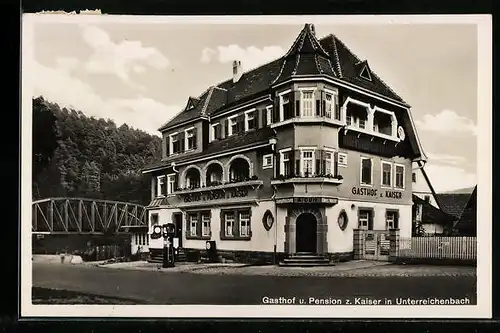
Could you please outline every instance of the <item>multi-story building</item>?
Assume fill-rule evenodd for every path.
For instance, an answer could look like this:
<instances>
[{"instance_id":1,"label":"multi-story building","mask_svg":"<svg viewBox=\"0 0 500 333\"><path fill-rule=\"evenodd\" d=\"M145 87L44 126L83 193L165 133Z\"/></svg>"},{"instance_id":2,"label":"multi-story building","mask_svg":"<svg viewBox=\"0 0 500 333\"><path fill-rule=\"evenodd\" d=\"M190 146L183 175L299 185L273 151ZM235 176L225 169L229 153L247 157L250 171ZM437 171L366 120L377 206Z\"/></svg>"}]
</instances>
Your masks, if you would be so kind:
<instances>
[{"instance_id":1,"label":"multi-story building","mask_svg":"<svg viewBox=\"0 0 500 333\"><path fill-rule=\"evenodd\" d=\"M361 60L333 33L318 40L313 24L306 24L286 54L278 59L250 71L242 72L240 61L233 61L233 78L210 87L197 98L190 97L184 110L159 129L163 138L163 155L161 161L145 168L143 172L151 175L152 202L149 207L150 226L172 222L177 226L180 248L205 250L206 240L214 240L220 252L247 252L251 254L290 254L305 252L350 258L353 250L353 229L378 230L399 229L401 237L411 237L412 221L412 165L425 159L408 105L372 71L367 61ZM150 239L150 252L163 248L161 239Z\"/></svg>"}]
</instances>

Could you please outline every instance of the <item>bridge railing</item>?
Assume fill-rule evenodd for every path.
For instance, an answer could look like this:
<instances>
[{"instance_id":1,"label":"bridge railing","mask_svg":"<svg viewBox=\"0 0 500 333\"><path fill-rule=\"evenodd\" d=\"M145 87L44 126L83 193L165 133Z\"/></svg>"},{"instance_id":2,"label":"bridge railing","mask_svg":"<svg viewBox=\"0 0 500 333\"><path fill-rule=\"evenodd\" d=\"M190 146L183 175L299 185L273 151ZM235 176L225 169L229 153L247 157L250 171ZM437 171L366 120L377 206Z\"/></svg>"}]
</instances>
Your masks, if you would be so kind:
<instances>
[{"instance_id":1,"label":"bridge railing","mask_svg":"<svg viewBox=\"0 0 500 333\"><path fill-rule=\"evenodd\" d=\"M116 233L120 231L120 227L125 226L147 226L147 211L145 207L137 204L117 201L81 198L48 198L32 202L32 231L35 233L88 233L95 234Z\"/></svg>"}]
</instances>

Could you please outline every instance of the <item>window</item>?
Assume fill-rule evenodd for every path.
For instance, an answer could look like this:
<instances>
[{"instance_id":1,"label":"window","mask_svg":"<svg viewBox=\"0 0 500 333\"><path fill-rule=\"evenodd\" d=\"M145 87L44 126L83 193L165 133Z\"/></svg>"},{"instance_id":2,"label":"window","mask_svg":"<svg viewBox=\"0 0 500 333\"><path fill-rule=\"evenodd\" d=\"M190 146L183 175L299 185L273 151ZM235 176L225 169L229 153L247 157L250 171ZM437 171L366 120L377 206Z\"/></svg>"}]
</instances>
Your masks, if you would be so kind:
<instances>
[{"instance_id":1,"label":"window","mask_svg":"<svg viewBox=\"0 0 500 333\"><path fill-rule=\"evenodd\" d=\"M346 125L348 126L352 126L352 116L348 115L346 117Z\"/></svg>"},{"instance_id":2,"label":"window","mask_svg":"<svg viewBox=\"0 0 500 333\"><path fill-rule=\"evenodd\" d=\"M225 236L229 237L232 236L233 236L234 220L235 219L234 212L227 212L224 217L225 229L224 227L225 232Z\"/></svg>"},{"instance_id":3,"label":"window","mask_svg":"<svg viewBox=\"0 0 500 333\"><path fill-rule=\"evenodd\" d=\"M189 215L190 229L190 236L195 237L197 236L197 230L198 218L198 214L191 214Z\"/></svg>"},{"instance_id":4,"label":"window","mask_svg":"<svg viewBox=\"0 0 500 333\"><path fill-rule=\"evenodd\" d=\"M290 165L290 150L286 150L288 151L282 151L280 152L281 158L280 157L281 164L280 169L281 173L280 174L285 176L289 176L291 172Z\"/></svg>"},{"instance_id":5,"label":"window","mask_svg":"<svg viewBox=\"0 0 500 333\"><path fill-rule=\"evenodd\" d=\"M303 176L307 177L311 177L313 175L314 165L314 151L312 150L303 150L302 153L302 172Z\"/></svg>"},{"instance_id":6,"label":"window","mask_svg":"<svg viewBox=\"0 0 500 333\"><path fill-rule=\"evenodd\" d=\"M392 164L387 162L382 162L382 167L381 184L382 186L391 187L392 183Z\"/></svg>"},{"instance_id":7,"label":"window","mask_svg":"<svg viewBox=\"0 0 500 333\"><path fill-rule=\"evenodd\" d=\"M412 182L415 183L416 183L416 180L417 176L415 172L413 172L412 175Z\"/></svg>"},{"instance_id":8,"label":"window","mask_svg":"<svg viewBox=\"0 0 500 333\"><path fill-rule=\"evenodd\" d=\"M175 179L176 178L175 174L169 174L167 177L167 194L173 194L176 188Z\"/></svg>"},{"instance_id":9,"label":"window","mask_svg":"<svg viewBox=\"0 0 500 333\"><path fill-rule=\"evenodd\" d=\"M302 91L301 94L301 101L302 115L305 117L310 117L314 115L314 101L313 97L314 97L313 91Z\"/></svg>"},{"instance_id":10,"label":"window","mask_svg":"<svg viewBox=\"0 0 500 333\"><path fill-rule=\"evenodd\" d=\"M158 224L159 222L159 217L158 213L154 213L150 215L150 225L151 227Z\"/></svg>"},{"instance_id":11,"label":"window","mask_svg":"<svg viewBox=\"0 0 500 333\"><path fill-rule=\"evenodd\" d=\"M325 167L324 173L327 175L331 175L332 173L333 157L333 153L329 151L325 151L324 153Z\"/></svg>"},{"instance_id":12,"label":"window","mask_svg":"<svg viewBox=\"0 0 500 333\"><path fill-rule=\"evenodd\" d=\"M325 96L325 117L330 118L332 118L332 99L332 94L328 93Z\"/></svg>"},{"instance_id":13,"label":"window","mask_svg":"<svg viewBox=\"0 0 500 333\"><path fill-rule=\"evenodd\" d=\"M246 237L250 236L250 216L249 212L240 212L239 216L240 236L242 237Z\"/></svg>"},{"instance_id":14,"label":"window","mask_svg":"<svg viewBox=\"0 0 500 333\"><path fill-rule=\"evenodd\" d=\"M272 154L268 154L263 156L263 169L273 168L273 156Z\"/></svg>"},{"instance_id":15,"label":"window","mask_svg":"<svg viewBox=\"0 0 500 333\"><path fill-rule=\"evenodd\" d=\"M343 153L338 153L338 165L341 166L347 166L347 154Z\"/></svg>"},{"instance_id":16,"label":"window","mask_svg":"<svg viewBox=\"0 0 500 333\"><path fill-rule=\"evenodd\" d=\"M366 120L364 119L359 119L359 128L364 129L366 128Z\"/></svg>"},{"instance_id":17,"label":"window","mask_svg":"<svg viewBox=\"0 0 500 333\"><path fill-rule=\"evenodd\" d=\"M399 215L397 211L387 211L386 214L386 230L395 229L399 228L398 227L398 215Z\"/></svg>"},{"instance_id":18,"label":"window","mask_svg":"<svg viewBox=\"0 0 500 333\"><path fill-rule=\"evenodd\" d=\"M367 185L371 185L372 183L372 160L369 158L363 158L362 156L361 161L361 184Z\"/></svg>"},{"instance_id":19,"label":"window","mask_svg":"<svg viewBox=\"0 0 500 333\"><path fill-rule=\"evenodd\" d=\"M272 123L273 118L272 115L273 110L272 106L268 106L270 107L266 107L266 121L267 125L273 124Z\"/></svg>"},{"instance_id":20,"label":"window","mask_svg":"<svg viewBox=\"0 0 500 333\"><path fill-rule=\"evenodd\" d=\"M194 128L190 128L190 129L185 130L185 144L186 150L190 150L195 149L195 139L196 141L195 134L195 130Z\"/></svg>"},{"instance_id":21,"label":"window","mask_svg":"<svg viewBox=\"0 0 500 333\"><path fill-rule=\"evenodd\" d=\"M206 237L210 236L211 231L210 220L210 213L203 213L202 216L202 236Z\"/></svg>"},{"instance_id":22,"label":"window","mask_svg":"<svg viewBox=\"0 0 500 333\"><path fill-rule=\"evenodd\" d=\"M395 187L398 188L403 189L404 187L404 166L402 165L396 165L395 168Z\"/></svg>"},{"instance_id":23,"label":"window","mask_svg":"<svg viewBox=\"0 0 500 333\"><path fill-rule=\"evenodd\" d=\"M238 123L236 117L238 116L233 116L229 118L228 119L229 124L228 129L228 136L230 136L237 133L238 131Z\"/></svg>"},{"instance_id":24,"label":"window","mask_svg":"<svg viewBox=\"0 0 500 333\"><path fill-rule=\"evenodd\" d=\"M163 196L164 194L165 176L163 175L157 177L157 190L156 192L157 196Z\"/></svg>"},{"instance_id":25,"label":"window","mask_svg":"<svg viewBox=\"0 0 500 333\"><path fill-rule=\"evenodd\" d=\"M221 230L220 236L221 240L250 240L252 235L251 228L251 208L234 208L236 209L221 210Z\"/></svg>"},{"instance_id":26,"label":"window","mask_svg":"<svg viewBox=\"0 0 500 333\"><path fill-rule=\"evenodd\" d=\"M281 101L280 101L282 117L283 120L286 120L294 117L294 114L293 116L292 111L290 99L288 95L283 95L281 96L280 97Z\"/></svg>"},{"instance_id":27,"label":"window","mask_svg":"<svg viewBox=\"0 0 500 333\"><path fill-rule=\"evenodd\" d=\"M176 154L180 152L180 144L179 137L178 133L173 133L175 134L170 135L170 150L171 154Z\"/></svg>"},{"instance_id":28,"label":"window","mask_svg":"<svg viewBox=\"0 0 500 333\"><path fill-rule=\"evenodd\" d=\"M245 131L248 131L256 128L255 110L253 110L245 112Z\"/></svg>"},{"instance_id":29,"label":"window","mask_svg":"<svg viewBox=\"0 0 500 333\"><path fill-rule=\"evenodd\" d=\"M367 230L373 230L373 221L372 217L373 211L368 209L360 209L358 212L358 225L360 229Z\"/></svg>"},{"instance_id":30,"label":"window","mask_svg":"<svg viewBox=\"0 0 500 333\"><path fill-rule=\"evenodd\" d=\"M210 141L212 141L217 140L221 138L221 128L220 123L216 123L211 125L211 130Z\"/></svg>"}]
</instances>

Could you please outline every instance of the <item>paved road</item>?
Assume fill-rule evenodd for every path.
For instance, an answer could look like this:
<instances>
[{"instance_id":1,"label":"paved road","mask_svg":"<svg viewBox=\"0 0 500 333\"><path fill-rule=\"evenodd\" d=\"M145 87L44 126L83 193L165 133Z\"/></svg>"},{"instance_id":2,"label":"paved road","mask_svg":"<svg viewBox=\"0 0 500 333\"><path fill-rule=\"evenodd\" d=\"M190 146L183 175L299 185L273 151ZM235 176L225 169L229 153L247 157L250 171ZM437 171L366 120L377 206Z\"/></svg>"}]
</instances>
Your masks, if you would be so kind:
<instances>
[{"instance_id":1,"label":"paved road","mask_svg":"<svg viewBox=\"0 0 500 333\"><path fill-rule=\"evenodd\" d=\"M308 299L312 297L318 298L351 299L355 297L386 298L422 298L426 297L447 298L451 297L460 298L468 297L472 304L476 304L476 277L470 276L447 277L443 276L413 277L365 277L361 278L339 277L292 277L270 276L220 275L203 275L177 272L173 273L164 273L151 271L121 270L80 265L63 265L39 264L33 263L33 285L39 287L71 290L105 296L129 298L150 304L191 304L246 305L261 304L264 296L275 298L282 296Z\"/></svg>"}]
</instances>

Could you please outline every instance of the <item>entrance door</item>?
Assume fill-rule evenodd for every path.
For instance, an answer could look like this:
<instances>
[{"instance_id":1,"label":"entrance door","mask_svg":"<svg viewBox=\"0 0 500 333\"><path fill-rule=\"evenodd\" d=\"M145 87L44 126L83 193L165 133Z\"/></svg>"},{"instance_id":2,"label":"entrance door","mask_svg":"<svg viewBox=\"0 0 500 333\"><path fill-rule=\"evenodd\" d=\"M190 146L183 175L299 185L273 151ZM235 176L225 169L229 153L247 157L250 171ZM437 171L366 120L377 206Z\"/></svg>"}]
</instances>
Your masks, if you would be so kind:
<instances>
[{"instance_id":1,"label":"entrance door","mask_svg":"<svg viewBox=\"0 0 500 333\"><path fill-rule=\"evenodd\" d=\"M296 252L317 253L317 223L316 218L313 214L307 213L302 213L297 217L296 222Z\"/></svg>"},{"instance_id":2,"label":"entrance door","mask_svg":"<svg viewBox=\"0 0 500 333\"><path fill-rule=\"evenodd\" d=\"M175 237L179 239L179 248L182 248L182 241L183 237L182 228L183 223L182 217L182 213L174 213L173 216L176 232L174 237Z\"/></svg>"},{"instance_id":3,"label":"entrance door","mask_svg":"<svg viewBox=\"0 0 500 333\"><path fill-rule=\"evenodd\" d=\"M373 260L387 261L389 258L389 250L390 242L388 239L388 231L378 231L368 230L364 232L364 251L363 255L364 259Z\"/></svg>"}]
</instances>

